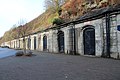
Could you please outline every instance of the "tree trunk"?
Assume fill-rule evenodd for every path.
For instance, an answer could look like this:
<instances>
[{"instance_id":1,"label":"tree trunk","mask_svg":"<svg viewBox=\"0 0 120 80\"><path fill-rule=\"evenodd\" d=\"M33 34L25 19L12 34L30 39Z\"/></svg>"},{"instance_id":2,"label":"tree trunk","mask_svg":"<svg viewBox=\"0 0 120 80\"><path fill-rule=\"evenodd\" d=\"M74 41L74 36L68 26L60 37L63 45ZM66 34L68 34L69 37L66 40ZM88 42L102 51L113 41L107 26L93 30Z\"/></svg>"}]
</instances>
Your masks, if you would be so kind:
<instances>
[{"instance_id":1,"label":"tree trunk","mask_svg":"<svg viewBox=\"0 0 120 80\"><path fill-rule=\"evenodd\" d=\"M23 39L23 46L24 54L26 54L26 45L25 36Z\"/></svg>"}]
</instances>

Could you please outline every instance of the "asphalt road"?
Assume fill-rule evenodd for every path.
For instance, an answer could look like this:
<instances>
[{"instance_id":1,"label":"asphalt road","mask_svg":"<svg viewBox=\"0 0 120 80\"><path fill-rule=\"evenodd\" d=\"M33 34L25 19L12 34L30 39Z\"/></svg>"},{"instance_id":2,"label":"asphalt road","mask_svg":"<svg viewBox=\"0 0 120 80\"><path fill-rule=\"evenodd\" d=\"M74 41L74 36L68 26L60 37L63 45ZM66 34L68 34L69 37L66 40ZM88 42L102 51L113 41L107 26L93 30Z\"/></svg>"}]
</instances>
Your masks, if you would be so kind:
<instances>
[{"instance_id":1,"label":"asphalt road","mask_svg":"<svg viewBox=\"0 0 120 80\"><path fill-rule=\"evenodd\" d=\"M15 55L16 51L16 50L5 48L0 48L0 58L4 58L10 56Z\"/></svg>"},{"instance_id":2,"label":"asphalt road","mask_svg":"<svg viewBox=\"0 0 120 80\"><path fill-rule=\"evenodd\" d=\"M120 80L120 60L108 59L92 57L76 56L71 55L55 54L40 52L35 52L33 53L37 56L28 57L22 56L24 57L16 57L14 56L6 58L0 59L0 80Z\"/></svg>"}]
</instances>

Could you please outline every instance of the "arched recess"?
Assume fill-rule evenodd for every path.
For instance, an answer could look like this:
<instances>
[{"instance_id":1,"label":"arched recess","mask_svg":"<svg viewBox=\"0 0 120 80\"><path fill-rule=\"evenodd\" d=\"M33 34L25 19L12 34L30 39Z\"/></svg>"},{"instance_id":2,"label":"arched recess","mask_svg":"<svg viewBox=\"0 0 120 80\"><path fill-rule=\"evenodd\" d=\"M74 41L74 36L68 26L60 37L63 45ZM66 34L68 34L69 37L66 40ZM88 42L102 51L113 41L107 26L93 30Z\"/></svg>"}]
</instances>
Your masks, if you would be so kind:
<instances>
[{"instance_id":1,"label":"arched recess","mask_svg":"<svg viewBox=\"0 0 120 80\"><path fill-rule=\"evenodd\" d=\"M95 31L94 26L90 25L88 25L84 27L83 30L83 38L84 50L84 54L87 55L95 55Z\"/></svg>"},{"instance_id":2,"label":"arched recess","mask_svg":"<svg viewBox=\"0 0 120 80\"><path fill-rule=\"evenodd\" d=\"M43 40L43 49L44 51L47 50L47 37L48 36L44 35Z\"/></svg>"},{"instance_id":3,"label":"arched recess","mask_svg":"<svg viewBox=\"0 0 120 80\"><path fill-rule=\"evenodd\" d=\"M36 50L36 37L34 37L34 50Z\"/></svg>"},{"instance_id":4,"label":"arched recess","mask_svg":"<svg viewBox=\"0 0 120 80\"><path fill-rule=\"evenodd\" d=\"M63 53L64 51L64 32L62 31L58 31L58 48L59 52Z\"/></svg>"}]
</instances>

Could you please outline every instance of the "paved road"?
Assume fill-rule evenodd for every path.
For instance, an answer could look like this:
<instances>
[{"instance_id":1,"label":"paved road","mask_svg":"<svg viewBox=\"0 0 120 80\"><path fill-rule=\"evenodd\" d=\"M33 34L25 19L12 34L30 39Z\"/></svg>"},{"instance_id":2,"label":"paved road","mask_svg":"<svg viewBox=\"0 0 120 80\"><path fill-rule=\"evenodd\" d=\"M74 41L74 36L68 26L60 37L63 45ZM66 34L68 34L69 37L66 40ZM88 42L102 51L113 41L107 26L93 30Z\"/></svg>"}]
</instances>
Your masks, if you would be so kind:
<instances>
[{"instance_id":1,"label":"paved road","mask_svg":"<svg viewBox=\"0 0 120 80\"><path fill-rule=\"evenodd\" d=\"M15 55L16 51L16 50L5 48L0 48L0 58L2 58L10 56Z\"/></svg>"},{"instance_id":2,"label":"paved road","mask_svg":"<svg viewBox=\"0 0 120 80\"><path fill-rule=\"evenodd\" d=\"M77 56L58 54L54 54L38 52L34 52L35 55L36 53L36 56L28 57L16 57L14 56L2 59L0 59L0 80L120 80L120 61L118 60L109 59L90 57Z\"/></svg>"}]
</instances>

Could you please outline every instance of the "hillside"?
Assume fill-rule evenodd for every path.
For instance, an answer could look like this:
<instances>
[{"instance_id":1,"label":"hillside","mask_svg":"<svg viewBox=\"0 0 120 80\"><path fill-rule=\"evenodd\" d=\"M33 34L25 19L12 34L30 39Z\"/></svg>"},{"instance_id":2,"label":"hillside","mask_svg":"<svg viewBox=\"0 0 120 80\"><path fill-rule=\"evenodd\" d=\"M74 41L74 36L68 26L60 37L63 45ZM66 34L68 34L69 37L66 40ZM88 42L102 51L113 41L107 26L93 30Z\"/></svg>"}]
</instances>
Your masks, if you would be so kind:
<instances>
[{"instance_id":1,"label":"hillside","mask_svg":"<svg viewBox=\"0 0 120 80\"><path fill-rule=\"evenodd\" d=\"M77 18L88 12L92 10L98 9L103 7L107 7L107 6L120 4L120 0L66 0L66 4L65 2L61 7L62 11L60 15L57 14L57 12L50 10L52 9L47 9L44 13L38 16L38 17L26 24L24 25L30 28L29 29L29 30L26 31L29 33L33 33L38 31L43 30L47 28L52 26L52 22L54 19L55 18L59 18L63 20L65 21L63 22L66 22ZM0 43L2 43L2 42L11 40L15 38L17 38L17 32L18 28L14 28L10 30L6 32L5 32L4 36L1 38L0 39Z\"/></svg>"},{"instance_id":2,"label":"hillside","mask_svg":"<svg viewBox=\"0 0 120 80\"><path fill-rule=\"evenodd\" d=\"M65 3L62 7L62 13L60 17L66 20L67 21L69 21L71 19L76 19L76 18L81 16L86 13L91 11L92 10L98 9L103 7L107 7L107 6L120 4L120 0L67 0L69 1Z\"/></svg>"},{"instance_id":3,"label":"hillside","mask_svg":"<svg viewBox=\"0 0 120 80\"><path fill-rule=\"evenodd\" d=\"M46 10L45 12L33 20L26 25L30 27L31 27L31 31L30 32L34 33L34 32L45 29L51 26L52 24L53 19L58 17L57 13L50 10Z\"/></svg>"},{"instance_id":4,"label":"hillside","mask_svg":"<svg viewBox=\"0 0 120 80\"><path fill-rule=\"evenodd\" d=\"M47 10L42 14L40 15L36 18L31 21L24 26L30 27L29 28L29 30L25 32L32 33L42 30L47 29L45 28L51 27L53 19L58 17L57 13L52 11L48 9L49 10ZM5 32L3 37L0 38L0 43L2 43L2 42L11 40L15 38L17 38L17 29L19 28L14 27L16 28L10 29L10 30Z\"/></svg>"}]
</instances>

